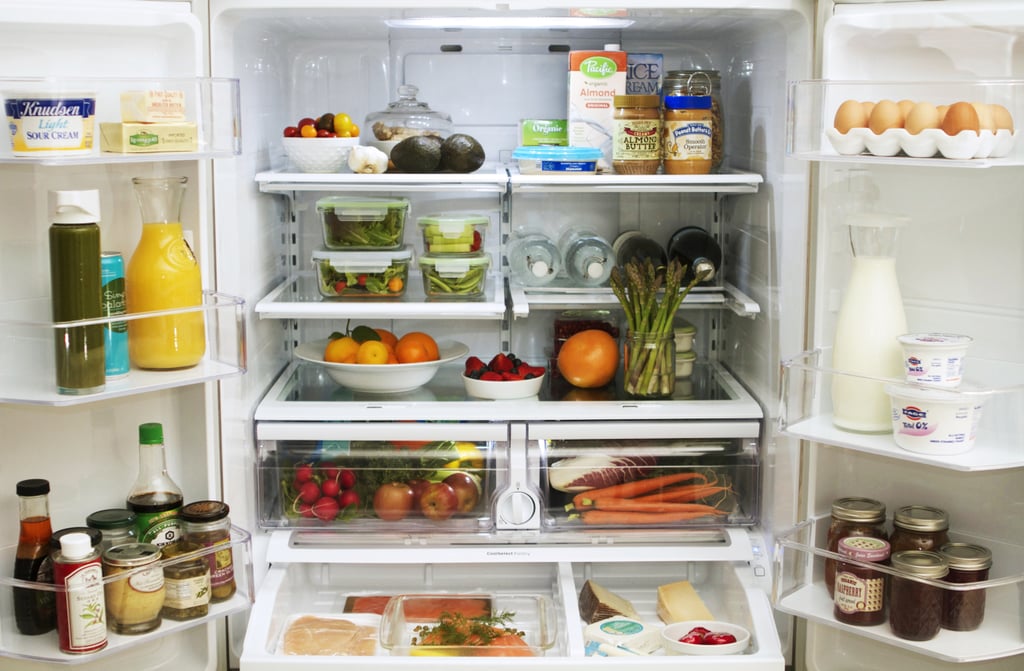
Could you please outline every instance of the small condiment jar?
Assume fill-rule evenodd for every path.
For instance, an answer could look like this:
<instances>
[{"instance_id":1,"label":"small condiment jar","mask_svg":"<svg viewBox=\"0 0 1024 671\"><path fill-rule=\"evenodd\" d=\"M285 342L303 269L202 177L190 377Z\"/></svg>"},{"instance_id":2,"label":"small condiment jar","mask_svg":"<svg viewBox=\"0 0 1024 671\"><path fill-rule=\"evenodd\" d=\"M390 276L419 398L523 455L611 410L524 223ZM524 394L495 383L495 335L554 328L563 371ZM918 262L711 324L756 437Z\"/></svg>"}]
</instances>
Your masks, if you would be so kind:
<instances>
[{"instance_id":1,"label":"small condiment jar","mask_svg":"<svg viewBox=\"0 0 1024 671\"><path fill-rule=\"evenodd\" d=\"M890 554L889 542L881 539L863 536L841 538L838 545L838 552L842 557L853 561L839 561L835 576L834 605L834 617L840 622L860 626L871 626L883 623L886 618L886 573L862 565L869 563L886 564Z\"/></svg>"},{"instance_id":2,"label":"small condiment jar","mask_svg":"<svg viewBox=\"0 0 1024 671\"><path fill-rule=\"evenodd\" d=\"M948 574L948 563L939 553L930 551L906 550L891 554L891 567L899 572L893 575L890 584L889 607L889 622L892 633L899 638L916 641L925 641L934 638L939 632L942 620L944 588L917 579L940 580Z\"/></svg>"},{"instance_id":3,"label":"small condiment jar","mask_svg":"<svg viewBox=\"0 0 1024 671\"><path fill-rule=\"evenodd\" d=\"M661 143L662 139L661 98L657 95L615 95L613 99L614 112L613 120L612 166L617 174L655 174L661 164Z\"/></svg>"},{"instance_id":4,"label":"small condiment jar","mask_svg":"<svg viewBox=\"0 0 1024 671\"><path fill-rule=\"evenodd\" d=\"M712 168L712 138L713 130L712 100L710 95L671 95L664 98L663 138L662 143L664 173L669 174L709 174Z\"/></svg>"},{"instance_id":5,"label":"small condiment jar","mask_svg":"<svg viewBox=\"0 0 1024 671\"><path fill-rule=\"evenodd\" d=\"M232 548L230 546L230 524L228 504L218 501L204 500L188 504L180 510L179 517L183 524L183 540L204 547L225 546L206 554L210 568L211 592L211 600L215 602L226 600L232 596L236 589L233 570Z\"/></svg>"},{"instance_id":6,"label":"small condiment jar","mask_svg":"<svg viewBox=\"0 0 1024 671\"><path fill-rule=\"evenodd\" d=\"M125 543L108 548L102 553L105 598L108 626L113 631L120 634L139 634L151 631L159 626L161 621L160 615L165 593L163 571L160 565L161 549L155 545L143 543Z\"/></svg>"},{"instance_id":7,"label":"small condiment jar","mask_svg":"<svg viewBox=\"0 0 1024 671\"><path fill-rule=\"evenodd\" d=\"M884 527L886 515L885 505L877 500L861 497L843 497L833 501L831 508L831 521L827 532L826 549L832 552L837 552L840 539L851 536L862 536L888 540ZM838 561L829 557L825 559L825 581L830 597L833 597L834 580Z\"/></svg>"},{"instance_id":8,"label":"small condiment jar","mask_svg":"<svg viewBox=\"0 0 1024 671\"><path fill-rule=\"evenodd\" d=\"M87 526L92 529L99 530L102 534L101 550L105 550L113 546L136 541L135 533L136 517L132 511L125 509L105 509L91 513L86 519Z\"/></svg>"},{"instance_id":9,"label":"small condiment jar","mask_svg":"<svg viewBox=\"0 0 1024 671\"><path fill-rule=\"evenodd\" d=\"M983 546L968 543L952 542L942 546L938 551L947 561L950 568L945 581L959 584L977 582L987 580L992 562L992 552ZM972 631L979 628L984 618L986 599L985 589L981 588L961 591L949 589L944 591L942 627L953 631Z\"/></svg>"},{"instance_id":10,"label":"small condiment jar","mask_svg":"<svg viewBox=\"0 0 1024 671\"><path fill-rule=\"evenodd\" d=\"M197 544L183 541L163 547L164 559L164 578L166 593L161 613L162 617L175 620L187 620L206 616L209 611L209 604L211 599L210 566L205 556L198 554L203 548Z\"/></svg>"},{"instance_id":11,"label":"small condiment jar","mask_svg":"<svg viewBox=\"0 0 1024 671\"><path fill-rule=\"evenodd\" d=\"M894 553L905 550L919 550L936 551L949 540L948 536L949 518L946 512L937 508L919 505L911 505L900 508L894 515L893 531L889 539Z\"/></svg>"}]
</instances>

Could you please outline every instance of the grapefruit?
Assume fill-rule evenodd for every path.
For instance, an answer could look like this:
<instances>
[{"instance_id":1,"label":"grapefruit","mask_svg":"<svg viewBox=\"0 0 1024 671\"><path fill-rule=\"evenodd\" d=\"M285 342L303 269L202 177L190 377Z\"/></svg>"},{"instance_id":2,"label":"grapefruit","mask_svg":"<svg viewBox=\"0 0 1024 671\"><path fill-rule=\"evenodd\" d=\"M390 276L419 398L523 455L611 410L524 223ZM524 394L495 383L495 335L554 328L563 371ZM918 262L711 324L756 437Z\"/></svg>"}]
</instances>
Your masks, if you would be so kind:
<instances>
[{"instance_id":1,"label":"grapefruit","mask_svg":"<svg viewBox=\"0 0 1024 671\"><path fill-rule=\"evenodd\" d=\"M605 331L598 329L588 329L572 335L563 344L557 357L557 367L562 376L573 386L584 388L597 388L605 386L614 379L619 363L619 354L616 340Z\"/></svg>"}]
</instances>

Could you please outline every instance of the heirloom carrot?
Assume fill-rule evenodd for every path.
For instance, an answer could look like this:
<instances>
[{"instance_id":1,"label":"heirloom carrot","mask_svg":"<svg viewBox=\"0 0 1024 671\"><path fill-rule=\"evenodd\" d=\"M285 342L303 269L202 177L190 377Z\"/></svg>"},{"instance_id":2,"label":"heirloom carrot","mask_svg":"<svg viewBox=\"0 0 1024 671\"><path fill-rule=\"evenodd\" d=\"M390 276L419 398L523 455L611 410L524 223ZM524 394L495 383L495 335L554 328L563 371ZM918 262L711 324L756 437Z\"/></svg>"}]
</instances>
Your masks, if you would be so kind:
<instances>
[{"instance_id":1,"label":"heirloom carrot","mask_svg":"<svg viewBox=\"0 0 1024 671\"><path fill-rule=\"evenodd\" d=\"M598 498L630 498L644 494L681 482L700 478L706 480L703 474L695 472L687 472L683 473L677 473L638 480L602 488L584 491L579 493L574 497L571 505L565 508L585 509L593 506L592 502Z\"/></svg>"},{"instance_id":2,"label":"heirloom carrot","mask_svg":"<svg viewBox=\"0 0 1024 671\"><path fill-rule=\"evenodd\" d=\"M637 498L633 501L654 503L679 502L690 502L699 500L715 494L732 491L730 487L710 484L684 486Z\"/></svg>"},{"instance_id":3,"label":"heirloom carrot","mask_svg":"<svg viewBox=\"0 0 1024 671\"><path fill-rule=\"evenodd\" d=\"M594 501L594 509L609 511L665 513L674 512L699 512L714 515L728 514L711 505L692 503L658 502L644 502L632 499L608 498L599 498Z\"/></svg>"},{"instance_id":4,"label":"heirloom carrot","mask_svg":"<svg viewBox=\"0 0 1024 671\"><path fill-rule=\"evenodd\" d=\"M579 514L584 524L634 525L656 524L691 520L709 516L706 512L670 512L664 513L590 510L586 510Z\"/></svg>"}]
</instances>

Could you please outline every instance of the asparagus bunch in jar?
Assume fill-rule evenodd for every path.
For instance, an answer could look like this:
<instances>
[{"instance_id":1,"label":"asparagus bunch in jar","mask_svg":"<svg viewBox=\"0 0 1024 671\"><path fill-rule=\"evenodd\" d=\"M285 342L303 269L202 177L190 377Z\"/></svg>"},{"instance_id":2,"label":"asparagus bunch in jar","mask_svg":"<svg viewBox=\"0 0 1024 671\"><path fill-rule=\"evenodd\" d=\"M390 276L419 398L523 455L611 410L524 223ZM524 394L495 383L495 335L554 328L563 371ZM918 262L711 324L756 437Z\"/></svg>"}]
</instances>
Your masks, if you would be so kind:
<instances>
[{"instance_id":1,"label":"asparagus bunch in jar","mask_svg":"<svg viewBox=\"0 0 1024 671\"><path fill-rule=\"evenodd\" d=\"M628 330L624 364L624 390L628 395L638 398L667 398L672 396L675 382L675 356L673 319L681 303L690 290L705 278L706 273L699 274L687 285L682 284L687 267L674 258L665 266L655 266L649 258L643 261L632 260L613 269L610 284L626 315Z\"/></svg>"}]
</instances>

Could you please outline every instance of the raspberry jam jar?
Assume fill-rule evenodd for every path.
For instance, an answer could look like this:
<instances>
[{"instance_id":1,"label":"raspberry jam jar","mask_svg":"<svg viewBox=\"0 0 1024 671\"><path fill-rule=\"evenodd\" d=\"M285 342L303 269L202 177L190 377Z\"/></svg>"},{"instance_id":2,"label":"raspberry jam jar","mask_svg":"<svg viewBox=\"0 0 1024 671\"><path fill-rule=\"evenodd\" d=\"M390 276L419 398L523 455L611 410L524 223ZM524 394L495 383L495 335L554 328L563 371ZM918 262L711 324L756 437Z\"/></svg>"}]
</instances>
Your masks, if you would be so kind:
<instances>
[{"instance_id":1,"label":"raspberry jam jar","mask_svg":"<svg viewBox=\"0 0 1024 671\"><path fill-rule=\"evenodd\" d=\"M945 579L951 583L969 583L987 580L992 562L992 552L983 546L972 544L955 542L945 544L938 551L947 561L950 569ZM960 590L944 590L942 628L957 631L972 631L979 628L984 618L986 602L986 594L984 589Z\"/></svg>"},{"instance_id":2,"label":"raspberry jam jar","mask_svg":"<svg viewBox=\"0 0 1024 671\"><path fill-rule=\"evenodd\" d=\"M839 540L838 553L844 558L852 561L838 561L835 577L834 602L834 616L839 622L860 626L871 626L881 624L886 620L886 574L863 565L871 563L887 564L891 549L887 541L870 537L846 537Z\"/></svg>"},{"instance_id":3,"label":"raspberry jam jar","mask_svg":"<svg viewBox=\"0 0 1024 671\"><path fill-rule=\"evenodd\" d=\"M894 515L893 524L893 531L889 539L894 553L905 550L915 550L938 551L940 547L949 541L948 535L949 519L947 512L937 508L919 505L910 505L898 509Z\"/></svg>"},{"instance_id":4,"label":"raspberry jam jar","mask_svg":"<svg viewBox=\"0 0 1024 671\"><path fill-rule=\"evenodd\" d=\"M873 499L860 497L843 497L833 501L831 509L831 520L827 534L826 549L832 552L837 552L840 539L850 536L863 536L888 540L884 527L886 515L885 504ZM825 558L825 581L830 597L834 595L834 584L837 561L831 558Z\"/></svg>"},{"instance_id":5,"label":"raspberry jam jar","mask_svg":"<svg viewBox=\"0 0 1024 671\"><path fill-rule=\"evenodd\" d=\"M892 576L889 597L889 620L892 633L899 638L915 641L924 641L932 639L939 633L942 621L944 588L916 579L941 580L948 574L948 564L945 558L935 551L905 550L891 554L891 567L901 573Z\"/></svg>"}]
</instances>

